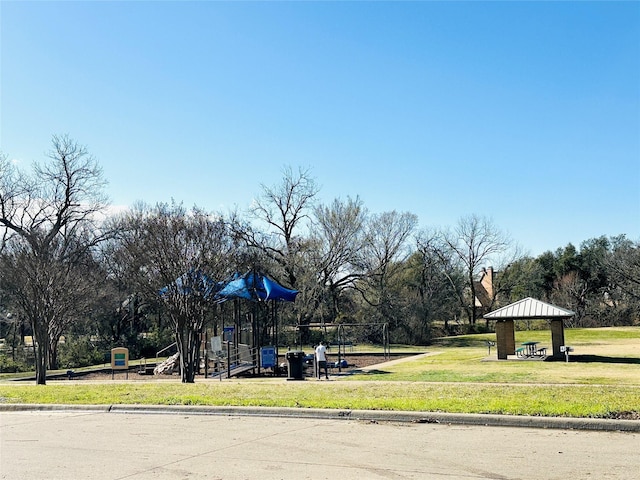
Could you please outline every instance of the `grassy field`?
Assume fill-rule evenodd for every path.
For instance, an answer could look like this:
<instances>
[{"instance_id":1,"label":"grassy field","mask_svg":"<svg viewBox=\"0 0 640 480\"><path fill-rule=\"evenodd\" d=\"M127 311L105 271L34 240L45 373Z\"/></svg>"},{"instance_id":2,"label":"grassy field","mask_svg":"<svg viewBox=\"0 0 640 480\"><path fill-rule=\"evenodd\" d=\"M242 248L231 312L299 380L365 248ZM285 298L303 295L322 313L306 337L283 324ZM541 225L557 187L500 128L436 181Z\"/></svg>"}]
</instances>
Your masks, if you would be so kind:
<instances>
[{"instance_id":1,"label":"grassy field","mask_svg":"<svg viewBox=\"0 0 640 480\"><path fill-rule=\"evenodd\" d=\"M367 373L347 376L329 382L321 381L289 382L281 378L241 380L202 380L194 384L181 384L175 381L82 383L78 382L51 382L46 386L0 383L0 403L114 404L276 406L307 408L323 408L487 413L522 415L640 419L640 327L569 330L565 332L566 343L576 348L571 362L513 361L495 361L495 348L489 357L484 339L494 340L495 335L473 335L442 339L426 350L428 354L410 360L384 365ZM550 347L549 330L516 332L516 341L535 340Z\"/></svg>"},{"instance_id":2,"label":"grassy field","mask_svg":"<svg viewBox=\"0 0 640 480\"><path fill-rule=\"evenodd\" d=\"M432 355L386 367L381 371L350 377L350 380L384 380L426 382L470 382L546 384L627 385L640 385L640 327L620 328L612 327L597 329L574 329L565 331L565 343L574 347L569 363L558 361L548 362L523 360L497 361L495 346L489 355L485 340L495 340L495 334L469 335L440 339L435 345L427 349ZM516 332L516 344L526 341L538 341L543 346L551 347L550 332L543 330Z\"/></svg>"}]
</instances>

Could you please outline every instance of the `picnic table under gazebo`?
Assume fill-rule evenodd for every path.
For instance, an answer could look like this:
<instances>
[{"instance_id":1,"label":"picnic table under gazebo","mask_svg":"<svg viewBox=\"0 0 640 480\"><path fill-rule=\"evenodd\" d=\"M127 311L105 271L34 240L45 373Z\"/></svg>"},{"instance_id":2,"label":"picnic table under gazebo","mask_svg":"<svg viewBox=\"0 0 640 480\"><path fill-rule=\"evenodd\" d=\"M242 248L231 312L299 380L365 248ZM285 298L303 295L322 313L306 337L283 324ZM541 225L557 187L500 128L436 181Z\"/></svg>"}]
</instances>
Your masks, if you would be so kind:
<instances>
[{"instance_id":1,"label":"picnic table under gazebo","mask_svg":"<svg viewBox=\"0 0 640 480\"><path fill-rule=\"evenodd\" d=\"M516 355L517 351L515 341L515 335L514 320L546 319L550 321L550 326L552 337L552 357L560 359L563 355L561 348L564 344L564 320L573 317L575 312L549 304L533 298L529 297L506 306L484 315L484 319L495 320L497 355L498 359L507 359L509 355ZM528 350L534 357L538 351Z\"/></svg>"}]
</instances>

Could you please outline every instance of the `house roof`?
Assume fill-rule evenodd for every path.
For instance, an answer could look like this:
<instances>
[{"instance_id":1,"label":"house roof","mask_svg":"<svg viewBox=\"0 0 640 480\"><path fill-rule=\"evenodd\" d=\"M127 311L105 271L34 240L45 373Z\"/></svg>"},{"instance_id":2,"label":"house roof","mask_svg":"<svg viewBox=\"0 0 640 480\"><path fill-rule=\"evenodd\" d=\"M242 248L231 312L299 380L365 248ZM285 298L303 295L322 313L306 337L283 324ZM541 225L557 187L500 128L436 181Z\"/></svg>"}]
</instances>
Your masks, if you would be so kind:
<instances>
[{"instance_id":1,"label":"house roof","mask_svg":"<svg viewBox=\"0 0 640 480\"><path fill-rule=\"evenodd\" d=\"M484 318L491 319L539 319L562 318L568 318L576 315L573 311L552 305L530 297L528 297L484 315Z\"/></svg>"}]
</instances>

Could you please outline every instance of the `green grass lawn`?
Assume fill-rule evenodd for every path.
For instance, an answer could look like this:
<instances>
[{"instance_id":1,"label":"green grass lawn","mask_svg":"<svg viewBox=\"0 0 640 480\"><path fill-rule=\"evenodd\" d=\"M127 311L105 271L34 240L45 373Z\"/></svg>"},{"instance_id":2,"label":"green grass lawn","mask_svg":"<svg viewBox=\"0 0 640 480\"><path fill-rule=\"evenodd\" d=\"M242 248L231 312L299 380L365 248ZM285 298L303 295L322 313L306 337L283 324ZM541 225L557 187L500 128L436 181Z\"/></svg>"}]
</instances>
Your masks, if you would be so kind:
<instances>
[{"instance_id":1,"label":"green grass lawn","mask_svg":"<svg viewBox=\"0 0 640 480\"><path fill-rule=\"evenodd\" d=\"M97 404L197 405L228 406L279 406L286 407L487 413L523 415L609 418L640 418L640 327L569 330L565 331L566 343L576 348L571 362L513 361L496 361L494 348L489 358L484 339L494 339L495 335L472 335L443 339L425 350L431 355L382 366L369 373L342 377L332 382L317 381L289 382L282 378L239 380L198 380L196 384L183 384L173 381L84 383L80 382L49 382L46 386L0 383L0 403ZM535 340L550 346L550 332L542 330L516 332L516 341Z\"/></svg>"},{"instance_id":2,"label":"green grass lawn","mask_svg":"<svg viewBox=\"0 0 640 480\"><path fill-rule=\"evenodd\" d=\"M469 335L442 339L427 349L432 355L386 367L380 371L350 377L350 380L383 380L425 382L470 382L546 384L627 385L640 386L640 327L623 328L575 329L565 331L565 343L574 347L569 363L562 361L515 360L497 361L496 349L492 347L490 356L484 340L495 340L495 334ZM516 344L529 340L536 341L550 349L551 345L550 331L516 331Z\"/></svg>"}]
</instances>

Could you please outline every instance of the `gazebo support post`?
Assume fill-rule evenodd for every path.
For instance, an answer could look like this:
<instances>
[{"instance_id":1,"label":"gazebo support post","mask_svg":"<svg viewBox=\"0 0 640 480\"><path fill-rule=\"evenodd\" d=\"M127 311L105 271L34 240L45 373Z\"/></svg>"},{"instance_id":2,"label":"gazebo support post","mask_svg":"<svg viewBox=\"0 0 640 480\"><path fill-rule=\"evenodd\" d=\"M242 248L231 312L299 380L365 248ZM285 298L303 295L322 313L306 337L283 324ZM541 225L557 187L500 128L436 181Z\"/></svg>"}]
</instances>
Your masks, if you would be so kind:
<instances>
[{"instance_id":1,"label":"gazebo support post","mask_svg":"<svg viewBox=\"0 0 640 480\"><path fill-rule=\"evenodd\" d=\"M560 319L552 319L550 325L552 336L552 342L553 358L562 358L564 354L560 351L560 347L565 344L564 335L564 330L563 319L559 318Z\"/></svg>"},{"instance_id":2,"label":"gazebo support post","mask_svg":"<svg viewBox=\"0 0 640 480\"><path fill-rule=\"evenodd\" d=\"M501 360L506 360L507 358L506 348L505 329L505 322L502 320L498 320L495 325L496 337L496 342L497 358Z\"/></svg>"},{"instance_id":3,"label":"gazebo support post","mask_svg":"<svg viewBox=\"0 0 640 480\"><path fill-rule=\"evenodd\" d=\"M508 355L515 355L515 332L513 319L498 320L495 325L497 350L498 359L506 360Z\"/></svg>"},{"instance_id":4,"label":"gazebo support post","mask_svg":"<svg viewBox=\"0 0 640 480\"><path fill-rule=\"evenodd\" d=\"M506 346L507 355L515 355L515 336L514 319L506 319L505 324Z\"/></svg>"}]
</instances>

